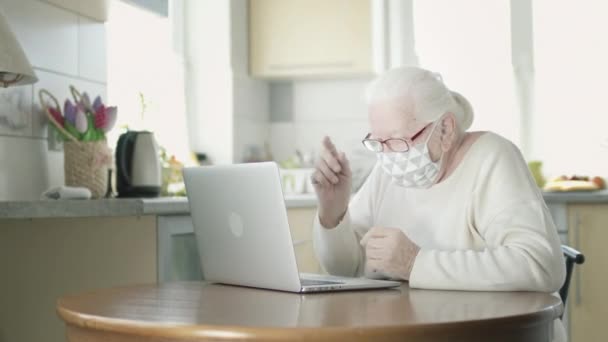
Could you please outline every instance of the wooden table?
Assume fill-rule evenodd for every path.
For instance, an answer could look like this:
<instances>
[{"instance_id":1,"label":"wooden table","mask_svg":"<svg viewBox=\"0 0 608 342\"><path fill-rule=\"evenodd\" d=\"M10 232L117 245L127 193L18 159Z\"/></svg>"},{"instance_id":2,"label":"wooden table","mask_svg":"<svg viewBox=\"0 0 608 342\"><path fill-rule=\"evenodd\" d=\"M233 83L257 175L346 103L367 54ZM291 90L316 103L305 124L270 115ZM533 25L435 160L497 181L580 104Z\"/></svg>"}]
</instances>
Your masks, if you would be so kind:
<instances>
[{"instance_id":1,"label":"wooden table","mask_svg":"<svg viewBox=\"0 0 608 342\"><path fill-rule=\"evenodd\" d=\"M382 341L389 340L412 341L551 341L553 322L563 311L561 300L548 294L524 292L481 292L435 291L410 289L406 284L396 289L308 294L304 295L199 282L175 283L114 288L60 298L57 304L58 313L65 322L68 340L72 342L112 342L240 340L307 340Z\"/></svg>"}]
</instances>

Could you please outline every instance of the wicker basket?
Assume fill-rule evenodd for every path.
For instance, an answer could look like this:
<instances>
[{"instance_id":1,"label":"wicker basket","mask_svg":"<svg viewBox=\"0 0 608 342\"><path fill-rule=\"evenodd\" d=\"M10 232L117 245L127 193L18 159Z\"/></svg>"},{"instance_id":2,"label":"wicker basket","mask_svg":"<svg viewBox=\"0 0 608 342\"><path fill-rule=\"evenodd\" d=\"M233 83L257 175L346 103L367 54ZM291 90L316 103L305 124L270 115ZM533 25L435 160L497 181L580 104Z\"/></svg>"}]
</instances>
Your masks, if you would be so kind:
<instances>
[{"instance_id":1,"label":"wicker basket","mask_svg":"<svg viewBox=\"0 0 608 342\"><path fill-rule=\"evenodd\" d=\"M83 141L76 142L67 140L64 144L64 161L65 183L68 186L72 186L85 187L91 190L93 198L100 198L104 196L107 190L108 174L108 168L111 162L111 153L107 145L106 140L92 141L87 142Z\"/></svg>"}]
</instances>

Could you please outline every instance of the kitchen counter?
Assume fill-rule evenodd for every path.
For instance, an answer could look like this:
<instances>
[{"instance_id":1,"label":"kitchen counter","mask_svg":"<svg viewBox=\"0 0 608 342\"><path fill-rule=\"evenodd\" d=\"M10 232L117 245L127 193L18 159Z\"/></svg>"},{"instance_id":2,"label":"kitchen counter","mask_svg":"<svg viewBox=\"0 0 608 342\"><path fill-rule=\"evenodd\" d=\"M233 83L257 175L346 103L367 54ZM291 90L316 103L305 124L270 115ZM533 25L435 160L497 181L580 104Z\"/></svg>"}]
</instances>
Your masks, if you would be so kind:
<instances>
[{"instance_id":1,"label":"kitchen counter","mask_svg":"<svg viewBox=\"0 0 608 342\"><path fill-rule=\"evenodd\" d=\"M55 200L21 201L12 202L8 201L0 202L0 218L40 218L63 217L109 217L132 216L173 214L189 214L189 207L186 197L162 197L149 199L135 198L122 198L87 200Z\"/></svg>"},{"instance_id":2,"label":"kitchen counter","mask_svg":"<svg viewBox=\"0 0 608 342\"><path fill-rule=\"evenodd\" d=\"M608 203L608 190L600 190L598 191L581 191L559 192L544 192L543 196L547 204L568 203Z\"/></svg>"},{"instance_id":3,"label":"kitchen counter","mask_svg":"<svg viewBox=\"0 0 608 342\"><path fill-rule=\"evenodd\" d=\"M187 197L161 197L145 199L140 198L126 199L74 200L50 200L28 201L6 201L0 202L0 218L18 219L62 217L109 217L155 215L186 215L190 213ZM547 204L588 203L608 203L608 190L587 192L547 192L543 194ZM287 208L312 208L317 206L317 200L315 194L302 194L298 195L286 195L285 202Z\"/></svg>"},{"instance_id":4,"label":"kitchen counter","mask_svg":"<svg viewBox=\"0 0 608 342\"><path fill-rule=\"evenodd\" d=\"M183 197L161 197L157 198L123 198L88 200L48 200L26 201L0 201L0 219L20 219L66 217L109 217L155 215L178 215L189 214L190 210L187 199ZM286 196L285 200L287 208L308 207L315 207L317 202L314 194Z\"/></svg>"}]
</instances>

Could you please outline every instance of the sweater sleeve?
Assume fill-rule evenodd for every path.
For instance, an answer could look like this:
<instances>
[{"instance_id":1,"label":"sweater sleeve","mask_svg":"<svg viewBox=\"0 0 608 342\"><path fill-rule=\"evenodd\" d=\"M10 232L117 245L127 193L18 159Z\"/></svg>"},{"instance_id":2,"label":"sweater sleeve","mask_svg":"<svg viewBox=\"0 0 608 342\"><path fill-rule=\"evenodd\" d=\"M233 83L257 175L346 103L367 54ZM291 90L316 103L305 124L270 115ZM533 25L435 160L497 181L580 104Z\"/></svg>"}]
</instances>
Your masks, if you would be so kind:
<instances>
[{"instance_id":1,"label":"sweater sleeve","mask_svg":"<svg viewBox=\"0 0 608 342\"><path fill-rule=\"evenodd\" d=\"M360 189L351 199L347 211L341 221L336 227L329 229L321 226L317 212L313 224L313 246L316 256L324 270L330 274L344 276L362 276L365 257L363 248L358 244L362 237L372 225L374 208L373 199L378 190L378 166L374 168Z\"/></svg>"},{"instance_id":2,"label":"sweater sleeve","mask_svg":"<svg viewBox=\"0 0 608 342\"><path fill-rule=\"evenodd\" d=\"M505 140L499 140L498 144L493 144L494 152L477 161L480 167L476 176L478 180L474 191L470 198L468 213L468 228L471 234L478 234L485 242L485 249L451 250L421 249L415 261L410 278L410 286L417 288L490 291L494 290L515 291L513 290L552 292L557 291L565 280L565 267L557 231L539 190L528 171L527 166L517 147Z\"/></svg>"}]
</instances>

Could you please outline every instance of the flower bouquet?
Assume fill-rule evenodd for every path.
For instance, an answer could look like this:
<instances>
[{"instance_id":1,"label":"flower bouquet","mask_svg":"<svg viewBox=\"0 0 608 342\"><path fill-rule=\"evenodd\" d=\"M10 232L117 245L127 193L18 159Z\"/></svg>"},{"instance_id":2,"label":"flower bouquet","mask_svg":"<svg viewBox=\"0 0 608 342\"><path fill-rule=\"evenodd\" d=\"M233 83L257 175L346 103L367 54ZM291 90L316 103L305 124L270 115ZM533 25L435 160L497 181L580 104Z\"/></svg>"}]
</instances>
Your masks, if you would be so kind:
<instances>
[{"instance_id":1,"label":"flower bouquet","mask_svg":"<svg viewBox=\"0 0 608 342\"><path fill-rule=\"evenodd\" d=\"M117 108L105 105L98 95L92 103L87 93L80 94L75 87L69 86L74 102L66 99L62 110L59 102L51 93L44 89L39 90L39 97L41 105L47 118L64 141L64 162L65 184L69 186L76 186L89 188L94 198L102 197L106 192L108 181L108 170L112 162L112 151L107 147L106 133L112 129L116 121Z\"/></svg>"}]
</instances>

